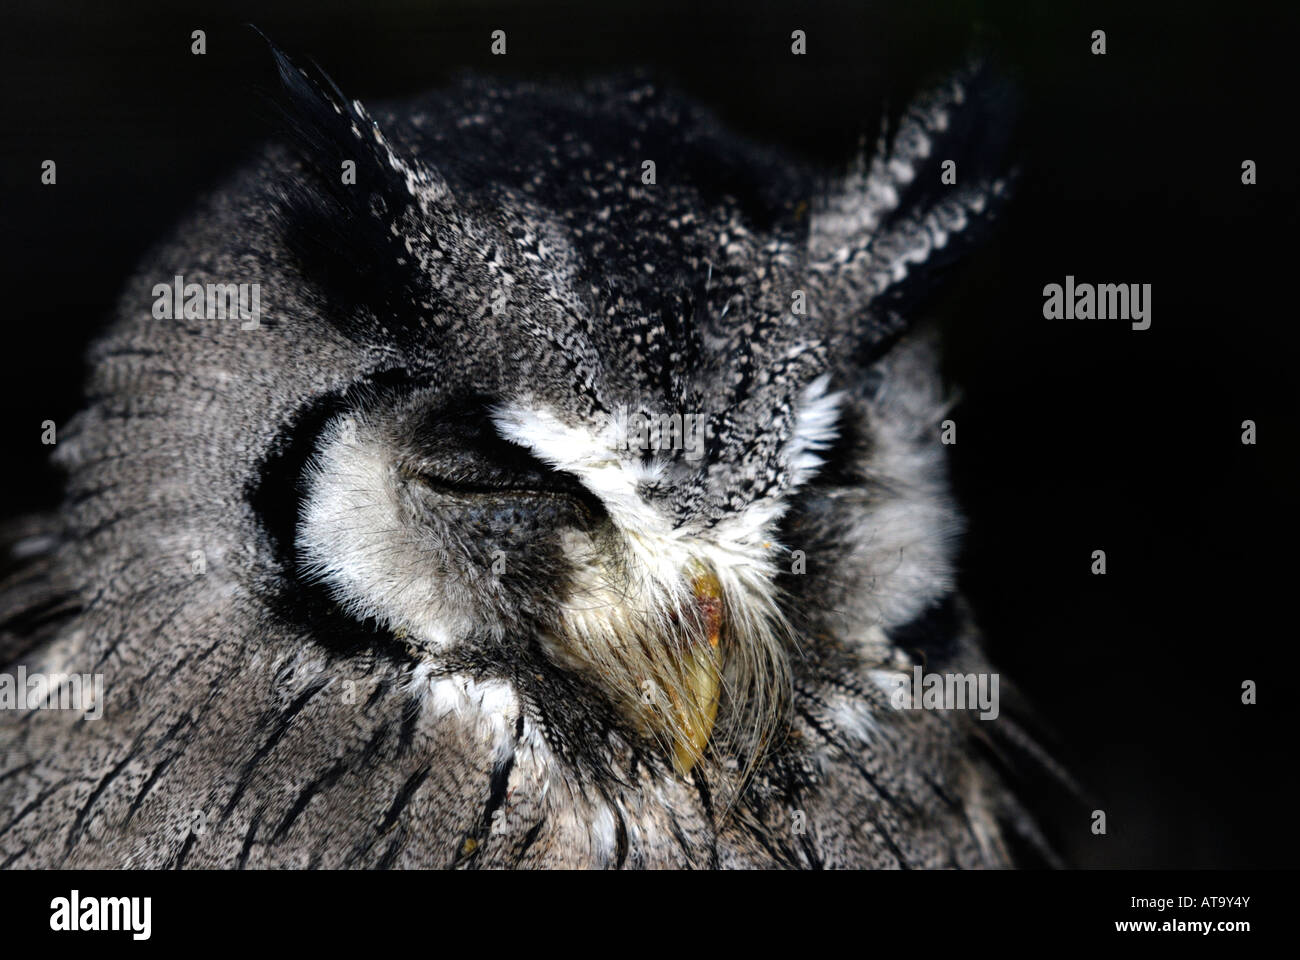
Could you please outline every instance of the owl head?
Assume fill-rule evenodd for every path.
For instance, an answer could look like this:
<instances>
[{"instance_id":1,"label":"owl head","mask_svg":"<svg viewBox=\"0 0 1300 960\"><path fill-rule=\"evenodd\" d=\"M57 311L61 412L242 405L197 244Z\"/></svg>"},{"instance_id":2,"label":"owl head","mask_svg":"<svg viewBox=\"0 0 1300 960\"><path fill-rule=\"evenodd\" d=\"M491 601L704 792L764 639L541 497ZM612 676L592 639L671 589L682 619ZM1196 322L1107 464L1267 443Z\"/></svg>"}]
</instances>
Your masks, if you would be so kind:
<instances>
[{"instance_id":1,"label":"owl head","mask_svg":"<svg viewBox=\"0 0 1300 960\"><path fill-rule=\"evenodd\" d=\"M944 722L891 720L887 683L913 662L897 633L953 607L952 548L961 524L948 494L937 428L945 403L929 338L909 329L939 277L996 211L1007 187L990 89L973 66L914 102L868 156L835 177L729 135L703 110L639 77L594 82L577 91L467 79L448 91L371 111L276 51L290 136L206 200L130 285L117 324L94 350L91 401L57 451L70 476L65 578L90 597L66 651L112 667L140 722L147 703L194 724L195 743L138 805L168 810L194 796L195 769L209 771L216 810L244 834L243 858L314 824L331 837L324 863L488 854L491 818L517 802L532 803L511 849L572 846L605 861L704 842L685 825L741 803L751 824L774 818L776 799L818 789L827 804L868 803L852 768L889 743L895 793L910 791L917 763L993 809ZM253 324L150 310L150 291L175 279L178 286L249 283L261 292ZM232 686L251 700L217 722L207 707ZM974 650L950 630L932 653L954 657ZM821 858L866 842L832 834ZM201 553L204 571L160 562ZM349 682L361 692L345 705L336 693ZM403 819L429 790L418 824ZM992 860L993 827L976 844Z\"/></svg>"},{"instance_id":2,"label":"owl head","mask_svg":"<svg viewBox=\"0 0 1300 960\"><path fill-rule=\"evenodd\" d=\"M356 346L358 365L306 461L294 544L300 571L353 616L374 622L433 660L468 644L527 639L556 664L581 676L634 731L659 740L681 775L709 752L751 766L782 726L801 636L789 611L797 558L815 549L814 569L842 580L860 545L808 543L807 523L848 534L858 517L835 514L835 495L870 483L855 459L871 441L864 410L871 373L906 325L902 300L993 206L1005 185L982 175L959 187L940 182L943 137L953 134L971 75L962 75L909 109L898 136L827 195L793 165L727 138L705 116L646 84L594 86L578 100L559 102L534 89L465 89L471 107L458 118L430 111L411 124L384 123L277 54L306 161L278 211L321 288L322 317Z\"/></svg>"}]
</instances>

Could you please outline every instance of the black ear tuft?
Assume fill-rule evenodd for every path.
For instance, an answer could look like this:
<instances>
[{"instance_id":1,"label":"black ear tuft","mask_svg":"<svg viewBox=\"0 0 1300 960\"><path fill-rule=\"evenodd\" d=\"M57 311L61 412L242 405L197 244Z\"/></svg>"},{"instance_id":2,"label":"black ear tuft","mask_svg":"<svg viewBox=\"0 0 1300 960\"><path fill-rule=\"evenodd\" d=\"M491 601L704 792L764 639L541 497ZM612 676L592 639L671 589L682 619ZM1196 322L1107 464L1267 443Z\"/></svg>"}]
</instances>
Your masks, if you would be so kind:
<instances>
[{"instance_id":1,"label":"black ear tuft","mask_svg":"<svg viewBox=\"0 0 1300 960\"><path fill-rule=\"evenodd\" d=\"M809 271L812 285L821 289L828 302L846 303L849 323L845 332L860 360L870 361L889 347L937 287L939 276L973 246L1007 198L1015 175L1004 162L1014 109L1012 89L980 62L973 62L939 87L913 101L905 111L892 138L883 130L869 164L864 156L825 196L809 226Z\"/></svg>"},{"instance_id":2,"label":"black ear tuft","mask_svg":"<svg viewBox=\"0 0 1300 960\"><path fill-rule=\"evenodd\" d=\"M419 270L419 255L406 239L417 233L425 244L435 240L437 224L450 214L450 196L442 179L424 164L400 154L358 100L349 101L321 68L313 64L311 71L298 67L284 52L267 40L284 92L277 105L301 164L298 174L273 186L277 207L291 249L299 258L306 274L326 287L333 306L346 313L364 307L380 315L424 309L429 297L427 276Z\"/></svg>"}]
</instances>

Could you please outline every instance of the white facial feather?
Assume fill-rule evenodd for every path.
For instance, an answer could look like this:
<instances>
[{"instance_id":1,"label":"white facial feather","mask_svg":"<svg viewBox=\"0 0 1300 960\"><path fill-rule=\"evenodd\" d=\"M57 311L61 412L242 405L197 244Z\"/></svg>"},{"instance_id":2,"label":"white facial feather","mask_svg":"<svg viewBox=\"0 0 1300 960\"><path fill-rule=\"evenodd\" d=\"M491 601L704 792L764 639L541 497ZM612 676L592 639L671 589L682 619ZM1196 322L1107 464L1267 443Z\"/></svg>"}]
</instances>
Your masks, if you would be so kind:
<instances>
[{"instance_id":1,"label":"white facial feather","mask_svg":"<svg viewBox=\"0 0 1300 960\"><path fill-rule=\"evenodd\" d=\"M326 426L317 455L307 468L306 493L298 530L297 543L305 575L325 583L340 604L358 619L373 618L393 631L410 632L435 649L453 643L476 628L487 626L466 599L466 590L446 577L411 575L429 568L429 544L422 544L399 508L392 461L386 446L371 438L363 420L342 417Z\"/></svg>"},{"instance_id":2,"label":"white facial feather","mask_svg":"<svg viewBox=\"0 0 1300 960\"><path fill-rule=\"evenodd\" d=\"M794 433L786 448L786 458L793 472L792 489L800 487L811 479L824 462L817 453L829 447L838 436L837 425L844 396L842 392L828 392L830 378L827 373L814 380L804 389L796 416Z\"/></svg>"},{"instance_id":3,"label":"white facial feather","mask_svg":"<svg viewBox=\"0 0 1300 960\"><path fill-rule=\"evenodd\" d=\"M695 603L691 581L702 569L715 575L725 601L734 654L745 667L730 677L776 702L781 696L763 683L788 684L788 632L773 586L785 548L773 539L793 493L812 479L823 464L822 453L834 442L844 397L822 375L800 394L792 434L782 454L790 476L786 489L712 525L677 522L640 491L664 475L664 467L619 449L613 426L573 425L545 407L517 402L497 406L491 418L501 436L524 447L553 468L571 473L605 505L620 542L614 555L597 540L576 531L564 533L563 546L573 568L570 594L561 600L559 637L543 636L545 649L570 666L589 667L625 703L637 703L645 678L664 666L625 651L666 647L661 638L676 633ZM331 424L308 474L308 492L298 536L309 574L319 577L351 612L412 633L433 650L444 648L489 625L471 594L429 565L430 544L418 542L400 508L391 451L372 437L364 422ZM932 412L928 393L917 411L911 386L902 398L883 392L875 451L900 494L877 501L851 534L860 554L883 579L878 623L894 622L914 606L900 598L926 596L951 576L944 540L950 517L947 501L934 499L942 480L933 451L915 441L920 418ZM430 710L480 730L498 753L511 745L518 702L507 684L494 692L444 678L430 682L421 674L422 698ZM855 724L866 733L872 718L859 716ZM911 363L895 373L912 374Z\"/></svg>"}]
</instances>

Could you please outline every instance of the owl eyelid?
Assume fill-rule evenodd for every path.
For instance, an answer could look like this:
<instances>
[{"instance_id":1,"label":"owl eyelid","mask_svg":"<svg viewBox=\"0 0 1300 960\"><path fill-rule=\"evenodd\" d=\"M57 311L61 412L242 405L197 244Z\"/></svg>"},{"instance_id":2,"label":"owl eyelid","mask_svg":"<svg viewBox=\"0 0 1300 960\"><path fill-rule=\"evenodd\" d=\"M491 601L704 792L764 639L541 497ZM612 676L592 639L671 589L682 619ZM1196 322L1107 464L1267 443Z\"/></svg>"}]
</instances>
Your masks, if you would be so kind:
<instances>
[{"instance_id":1,"label":"owl eyelid","mask_svg":"<svg viewBox=\"0 0 1300 960\"><path fill-rule=\"evenodd\" d=\"M507 496L532 499L561 500L571 503L588 519L595 520L604 511L590 494L586 494L582 488L550 487L525 484L479 482L449 479L402 465L398 472L406 481L416 483L442 496L470 498Z\"/></svg>"},{"instance_id":2,"label":"owl eyelid","mask_svg":"<svg viewBox=\"0 0 1300 960\"><path fill-rule=\"evenodd\" d=\"M475 495L486 495L508 493L543 495L561 493L545 488L523 484L478 482L462 480L454 480L428 473L403 467L399 469L399 473L405 480L418 483L439 492Z\"/></svg>"}]
</instances>

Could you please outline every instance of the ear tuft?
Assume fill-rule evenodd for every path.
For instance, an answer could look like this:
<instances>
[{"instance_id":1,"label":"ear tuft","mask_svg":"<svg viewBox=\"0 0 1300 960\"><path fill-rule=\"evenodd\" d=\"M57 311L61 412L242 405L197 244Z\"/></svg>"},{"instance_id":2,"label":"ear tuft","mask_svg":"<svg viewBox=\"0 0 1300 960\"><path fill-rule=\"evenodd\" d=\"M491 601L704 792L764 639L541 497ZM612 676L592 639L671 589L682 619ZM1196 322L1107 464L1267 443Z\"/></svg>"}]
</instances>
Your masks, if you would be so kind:
<instances>
[{"instance_id":1,"label":"ear tuft","mask_svg":"<svg viewBox=\"0 0 1300 960\"><path fill-rule=\"evenodd\" d=\"M905 111L891 139L885 123L869 165L864 154L828 192L811 219L808 246L810 283L821 289L829 302L847 302L847 314L852 320L847 336L867 359L877 356L900 334L936 284L937 276L968 250L1007 198L1015 174L1003 164L1012 111L1010 87L994 79L984 64L975 61L936 88L914 100Z\"/></svg>"},{"instance_id":2,"label":"ear tuft","mask_svg":"<svg viewBox=\"0 0 1300 960\"><path fill-rule=\"evenodd\" d=\"M310 70L299 67L271 41L266 40L282 85L283 97L277 104L301 167L299 175L274 186L277 211L291 248L298 256L307 274L329 287L332 303L344 309L365 306L378 313L427 309L431 260L437 258L438 237L455 219L454 204L444 179L425 163L406 155L390 141L359 100L348 100L325 71L313 63Z\"/></svg>"}]
</instances>

